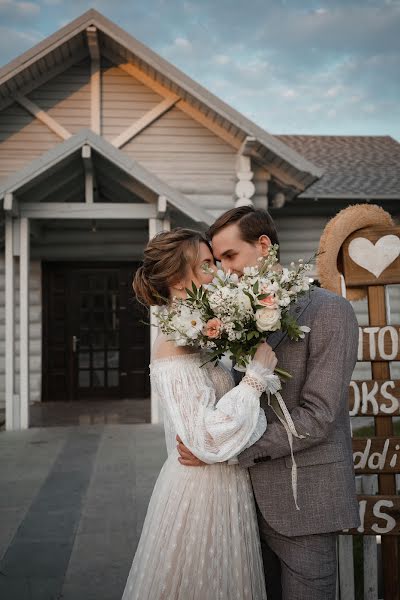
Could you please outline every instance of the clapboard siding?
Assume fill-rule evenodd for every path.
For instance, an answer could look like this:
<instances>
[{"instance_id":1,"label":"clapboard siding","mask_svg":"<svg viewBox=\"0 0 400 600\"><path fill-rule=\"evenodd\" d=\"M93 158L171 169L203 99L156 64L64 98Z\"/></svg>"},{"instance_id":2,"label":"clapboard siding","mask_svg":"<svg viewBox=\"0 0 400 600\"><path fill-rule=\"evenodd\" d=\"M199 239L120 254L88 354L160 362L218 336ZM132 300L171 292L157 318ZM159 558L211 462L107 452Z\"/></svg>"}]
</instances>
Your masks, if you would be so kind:
<instances>
[{"instance_id":1,"label":"clapboard siding","mask_svg":"<svg viewBox=\"0 0 400 600\"><path fill-rule=\"evenodd\" d=\"M312 257L318 250L320 238L323 230L329 218L308 216L300 217L285 217L283 212L281 216L275 216L274 220L276 224L279 237L281 252L281 262L284 266L288 266L293 261L297 262L299 258L306 260Z\"/></svg>"},{"instance_id":2,"label":"clapboard siding","mask_svg":"<svg viewBox=\"0 0 400 600\"><path fill-rule=\"evenodd\" d=\"M90 127L90 62L86 60L73 66L30 93L28 97L71 133L73 134L77 132L81 129Z\"/></svg>"},{"instance_id":3,"label":"clapboard siding","mask_svg":"<svg viewBox=\"0 0 400 600\"><path fill-rule=\"evenodd\" d=\"M25 109L14 103L14 104L0 112L0 181L4 180L60 142L60 138L43 124L28 113Z\"/></svg>"},{"instance_id":4,"label":"clapboard siding","mask_svg":"<svg viewBox=\"0 0 400 600\"><path fill-rule=\"evenodd\" d=\"M212 201L213 194L232 198L236 182L236 150L207 129L182 112L179 107L175 107L168 112L123 147L123 151L161 178L180 191L190 196L195 194L200 204L207 206L216 205ZM201 199L204 195L204 205Z\"/></svg>"},{"instance_id":5,"label":"clapboard siding","mask_svg":"<svg viewBox=\"0 0 400 600\"><path fill-rule=\"evenodd\" d=\"M131 76L116 66L104 60L102 67L101 102L102 126L102 134L107 140L111 141L123 131L162 101L163 98Z\"/></svg>"},{"instance_id":6,"label":"clapboard siding","mask_svg":"<svg viewBox=\"0 0 400 600\"><path fill-rule=\"evenodd\" d=\"M31 402L41 400L42 353L42 305L41 282L41 265L39 261L31 261L30 267L29 286L29 304L30 318L29 333L30 339L29 344L30 384L30 398ZM4 299L5 274L4 255L0 255L0 260L0 408L5 406L5 298ZM16 264L15 273L16 284L15 289L15 302L16 342L15 349L17 378L16 379L16 394L19 390L19 343L18 339L19 333L19 296L18 273L18 267Z\"/></svg>"}]
</instances>

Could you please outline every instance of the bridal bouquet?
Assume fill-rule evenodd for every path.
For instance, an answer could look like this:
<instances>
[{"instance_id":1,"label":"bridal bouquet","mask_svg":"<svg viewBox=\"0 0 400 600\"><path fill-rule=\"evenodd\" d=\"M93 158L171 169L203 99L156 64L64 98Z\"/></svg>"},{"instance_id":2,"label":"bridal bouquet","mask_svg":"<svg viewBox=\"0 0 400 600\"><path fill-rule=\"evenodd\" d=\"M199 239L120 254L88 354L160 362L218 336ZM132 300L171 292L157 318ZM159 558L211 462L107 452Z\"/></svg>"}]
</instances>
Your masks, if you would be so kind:
<instances>
[{"instance_id":1,"label":"bridal bouquet","mask_svg":"<svg viewBox=\"0 0 400 600\"><path fill-rule=\"evenodd\" d=\"M278 245L272 245L266 257L262 257L256 267L246 267L240 280L237 275L218 270L210 284L198 287L192 282L192 289L186 289L187 298L183 299L174 298L168 306L160 310L157 315L162 331L175 341L177 345L197 347L208 351L209 361L218 361L226 352L235 363L235 369L244 370L254 355L259 342L267 339L270 333L279 330L285 331L292 340L300 340L310 329L305 326L299 326L296 320L289 312L290 305L310 289L308 270L312 268L309 262L305 263L300 259L298 265L291 263L291 269L277 267ZM288 373L277 367L276 372L283 377L291 377Z\"/></svg>"}]
</instances>

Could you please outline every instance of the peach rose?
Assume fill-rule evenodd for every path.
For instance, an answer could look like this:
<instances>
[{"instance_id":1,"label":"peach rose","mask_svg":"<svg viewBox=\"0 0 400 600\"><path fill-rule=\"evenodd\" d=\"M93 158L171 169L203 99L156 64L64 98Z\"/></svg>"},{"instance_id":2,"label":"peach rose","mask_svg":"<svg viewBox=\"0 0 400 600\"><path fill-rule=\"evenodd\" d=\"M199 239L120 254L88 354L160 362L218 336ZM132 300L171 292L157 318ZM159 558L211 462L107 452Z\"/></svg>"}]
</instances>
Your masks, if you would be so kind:
<instances>
[{"instance_id":1,"label":"peach rose","mask_svg":"<svg viewBox=\"0 0 400 600\"><path fill-rule=\"evenodd\" d=\"M222 324L222 322L217 318L213 318L208 321L205 326L204 331L205 334L208 338L213 339L218 338L220 335Z\"/></svg>"},{"instance_id":2,"label":"peach rose","mask_svg":"<svg viewBox=\"0 0 400 600\"><path fill-rule=\"evenodd\" d=\"M274 292L268 292L268 290L264 291L266 292L263 291L263 293L268 293L270 294L266 297L262 299L258 300L259 304L271 309L274 309L278 307L278 305L276 295Z\"/></svg>"}]
</instances>

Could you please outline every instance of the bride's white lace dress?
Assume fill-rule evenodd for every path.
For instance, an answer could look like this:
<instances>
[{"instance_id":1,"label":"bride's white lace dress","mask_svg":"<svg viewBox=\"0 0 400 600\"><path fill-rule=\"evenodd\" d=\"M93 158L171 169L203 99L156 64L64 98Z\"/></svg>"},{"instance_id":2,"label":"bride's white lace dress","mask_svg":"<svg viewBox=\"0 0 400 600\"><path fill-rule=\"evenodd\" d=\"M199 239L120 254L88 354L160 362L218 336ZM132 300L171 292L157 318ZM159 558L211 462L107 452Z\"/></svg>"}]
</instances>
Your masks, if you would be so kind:
<instances>
[{"instance_id":1,"label":"bride's white lace dress","mask_svg":"<svg viewBox=\"0 0 400 600\"><path fill-rule=\"evenodd\" d=\"M151 378L153 390L163 405L165 431L168 457L161 470L152 494L139 543L127 581L122 600L261 600L266 598L263 567L254 500L248 471L237 464L224 463L260 438L266 427L265 416L259 402L263 372L256 364L247 371L247 378L235 388L231 374L221 366L206 365L200 368L202 362L199 353L154 360L151 365ZM176 434L180 436L187 447L208 465L200 467L185 467L178 462Z\"/></svg>"}]
</instances>

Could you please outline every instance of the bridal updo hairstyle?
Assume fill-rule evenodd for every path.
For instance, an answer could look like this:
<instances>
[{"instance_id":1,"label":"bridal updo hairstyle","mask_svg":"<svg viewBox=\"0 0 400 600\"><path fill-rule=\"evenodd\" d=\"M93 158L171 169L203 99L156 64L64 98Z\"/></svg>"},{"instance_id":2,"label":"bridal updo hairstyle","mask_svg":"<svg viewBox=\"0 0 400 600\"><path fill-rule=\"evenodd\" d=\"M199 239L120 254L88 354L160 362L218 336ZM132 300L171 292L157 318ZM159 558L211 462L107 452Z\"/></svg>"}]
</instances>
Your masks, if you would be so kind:
<instances>
[{"instance_id":1,"label":"bridal updo hairstyle","mask_svg":"<svg viewBox=\"0 0 400 600\"><path fill-rule=\"evenodd\" d=\"M201 233L194 230L178 227L170 231L158 233L148 243L144 251L144 258L143 263L137 270L133 282L133 289L139 302L148 306L161 306L167 304L169 299L169 288L186 277L190 269L194 269L199 253L200 244L205 243L211 249L208 241Z\"/></svg>"}]
</instances>

